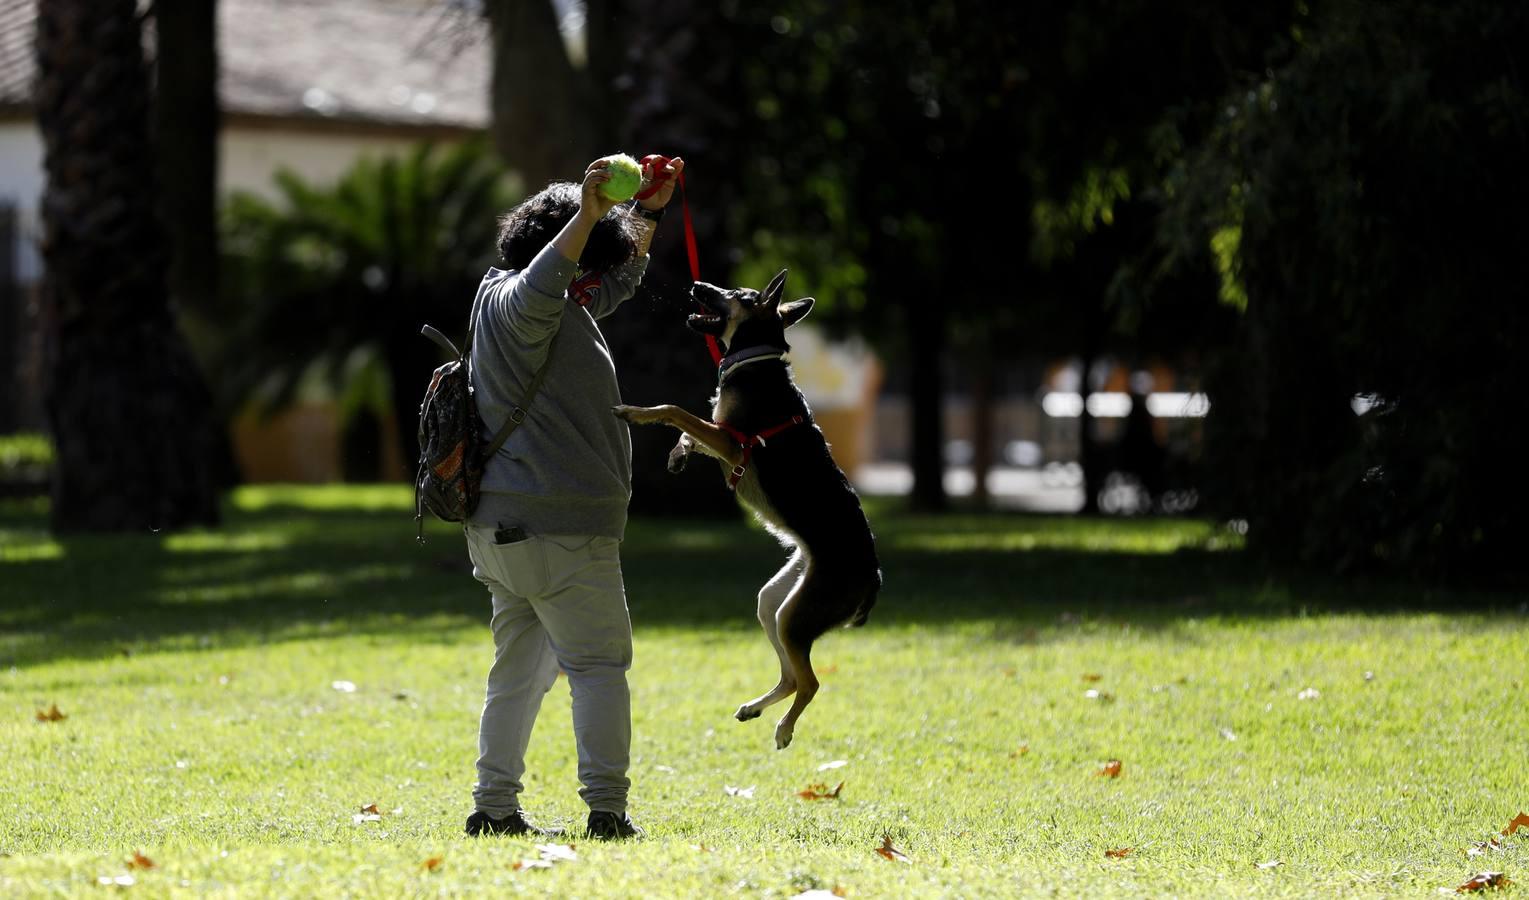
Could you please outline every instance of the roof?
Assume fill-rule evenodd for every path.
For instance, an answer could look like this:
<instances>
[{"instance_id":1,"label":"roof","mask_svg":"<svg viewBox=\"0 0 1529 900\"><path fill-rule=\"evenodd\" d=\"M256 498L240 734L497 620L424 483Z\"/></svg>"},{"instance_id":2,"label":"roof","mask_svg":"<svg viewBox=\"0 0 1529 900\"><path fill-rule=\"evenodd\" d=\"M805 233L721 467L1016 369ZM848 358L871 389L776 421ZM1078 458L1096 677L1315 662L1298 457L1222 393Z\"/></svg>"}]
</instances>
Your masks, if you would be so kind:
<instances>
[{"instance_id":1,"label":"roof","mask_svg":"<svg viewBox=\"0 0 1529 900\"><path fill-rule=\"evenodd\" d=\"M474 11L477 4L460 0L219 0L220 99L224 113L240 117L326 122L478 129L487 126L491 62L486 26ZM0 107L29 107L36 68L31 44L34 35L37 0L0 0Z\"/></svg>"}]
</instances>

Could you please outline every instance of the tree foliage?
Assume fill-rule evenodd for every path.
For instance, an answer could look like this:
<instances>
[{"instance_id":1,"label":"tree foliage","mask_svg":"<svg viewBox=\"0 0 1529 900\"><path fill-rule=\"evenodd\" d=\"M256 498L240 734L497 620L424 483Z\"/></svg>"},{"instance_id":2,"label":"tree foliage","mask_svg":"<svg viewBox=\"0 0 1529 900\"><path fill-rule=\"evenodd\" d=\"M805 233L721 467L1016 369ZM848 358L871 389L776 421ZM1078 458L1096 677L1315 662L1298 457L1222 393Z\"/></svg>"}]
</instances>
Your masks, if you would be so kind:
<instances>
[{"instance_id":1,"label":"tree foliage","mask_svg":"<svg viewBox=\"0 0 1529 900\"><path fill-rule=\"evenodd\" d=\"M234 194L224 208L230 305L239 315L218 355L230 405L252 400L269 409L288 403L311 368L318 364L338 391L346 387L358 350L386 362L392 411L399 426L402 459L415 459L414 418L426 375L439 361L439 351L418 334L421 323L432 323L450 335L462 335L476 284L496 258L496 218L511 202L498 165L482 143L470 142L446 148L422 145L402 158L362 159L333 185L315 185L286 170L276 176L279 198L271 201L248 194Z\"/></svg>"},{"instance_id":2,"label":"tree foliage","mask_svg":"<svg viewBox=\"0 0 1529 900\"><path fill-rule=\"evenodd\" d=\"M1519 443L1503 436L1523 409L1522 338L1527 322L1518 269L1529 231L1519 211L1529 202L1529 118L1519 66L1529 39L1529 13L1521 5L1417 0L1388 4L1335 0L1310 6L1268 72L1227 93L1214 132L1180 156L1167 185L1173 197L1161 233L1174 260L1210 259L1220 272L1222 299L1244 309L1234 343L1225 349L1214 381L1209 450L1219 507L1248 517L1251 544L1278 557L1349 568L1380 564L1454 575L1510 564L1523 533Z\"/></svg>"}]
</instances>

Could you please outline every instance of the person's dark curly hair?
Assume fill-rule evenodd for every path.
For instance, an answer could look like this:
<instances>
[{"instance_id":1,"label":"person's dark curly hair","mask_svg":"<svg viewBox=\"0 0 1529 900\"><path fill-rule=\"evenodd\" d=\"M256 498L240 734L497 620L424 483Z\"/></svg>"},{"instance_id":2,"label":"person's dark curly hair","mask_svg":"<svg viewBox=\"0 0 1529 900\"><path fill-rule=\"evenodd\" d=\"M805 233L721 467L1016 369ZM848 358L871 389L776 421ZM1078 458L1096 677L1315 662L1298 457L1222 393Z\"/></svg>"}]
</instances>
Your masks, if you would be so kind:
<instances>
[{"instance_id":1,"label":"person's dark curly hair","mask_svg":"<svg viewBox=\"0 0 1529 900\"><path fill-rule=\"evenodd\" d=\"M555 182L518 205L499 219L498 239L500 253L506 265L513 270L524 269L578 211L581 197L581 185L568 182ZM610 210L593 228L578 263L584 271L608 271L633 258L636 254L638 234L637 226L627 205L620 204Z\"/></svg>"}]
</instances>

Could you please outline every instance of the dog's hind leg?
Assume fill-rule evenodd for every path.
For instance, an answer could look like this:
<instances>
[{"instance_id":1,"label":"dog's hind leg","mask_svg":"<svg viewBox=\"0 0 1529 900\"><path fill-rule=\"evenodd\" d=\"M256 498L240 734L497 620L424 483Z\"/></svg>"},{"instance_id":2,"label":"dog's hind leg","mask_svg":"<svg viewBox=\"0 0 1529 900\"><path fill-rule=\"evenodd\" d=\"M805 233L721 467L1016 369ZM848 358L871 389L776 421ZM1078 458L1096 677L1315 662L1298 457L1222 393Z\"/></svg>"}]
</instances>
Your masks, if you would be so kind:
<instances>
[{"instance_id":1,"label":"dog's hind leg","mask_svg":"<svg viewBox=\"0 0 1529 900\"><path fill-rule=\"evenodd\" d=\"M792 592L803 579L807 564L805 552L799 547L782 569L765 584L758 594L758 617L762 627L780 661L781 671L779 681L770 691L740 706L734 715L740 722L758 717L765 708L792 694L796 688L796 682L778 632L778 612Z\"/></svg>"},{"instance_id":2,"label":"dog's hind leg","mask_svg":"<svg viewBox=\"0 0 1529 900\"><path fill-rule=\"evenodd\" d=\"M777 614L778 634L796 689L791 706L777 724L775 735L777 749L784 749L791 743L796 722L819 689L819 682L811 666L810 654L814 641L840 620L834 605L834 593L840 590L831 579L824 578L819 568L810 567L799 584Z\"/></svg>"}]
</instances>

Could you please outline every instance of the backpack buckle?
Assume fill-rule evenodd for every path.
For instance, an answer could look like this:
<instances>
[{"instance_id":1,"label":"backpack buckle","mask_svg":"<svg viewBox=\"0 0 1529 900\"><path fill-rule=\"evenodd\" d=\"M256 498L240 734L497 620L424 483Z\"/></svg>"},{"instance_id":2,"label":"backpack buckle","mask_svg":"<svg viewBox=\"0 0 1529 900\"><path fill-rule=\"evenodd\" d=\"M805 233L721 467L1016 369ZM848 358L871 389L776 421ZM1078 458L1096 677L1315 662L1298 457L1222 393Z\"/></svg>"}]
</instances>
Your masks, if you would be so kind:
<instances>
[{"instance_id":1,"label":"backpack buckle","mask_svg":"<svg viewBox=\"0 0 1529 900\"><path fill-rule=\"evenodd\" d=\"M510 415L510 420L518 425L521 424L526 416L526 411L519 407L515 407Z\"/></svg>"}]
</instances>

